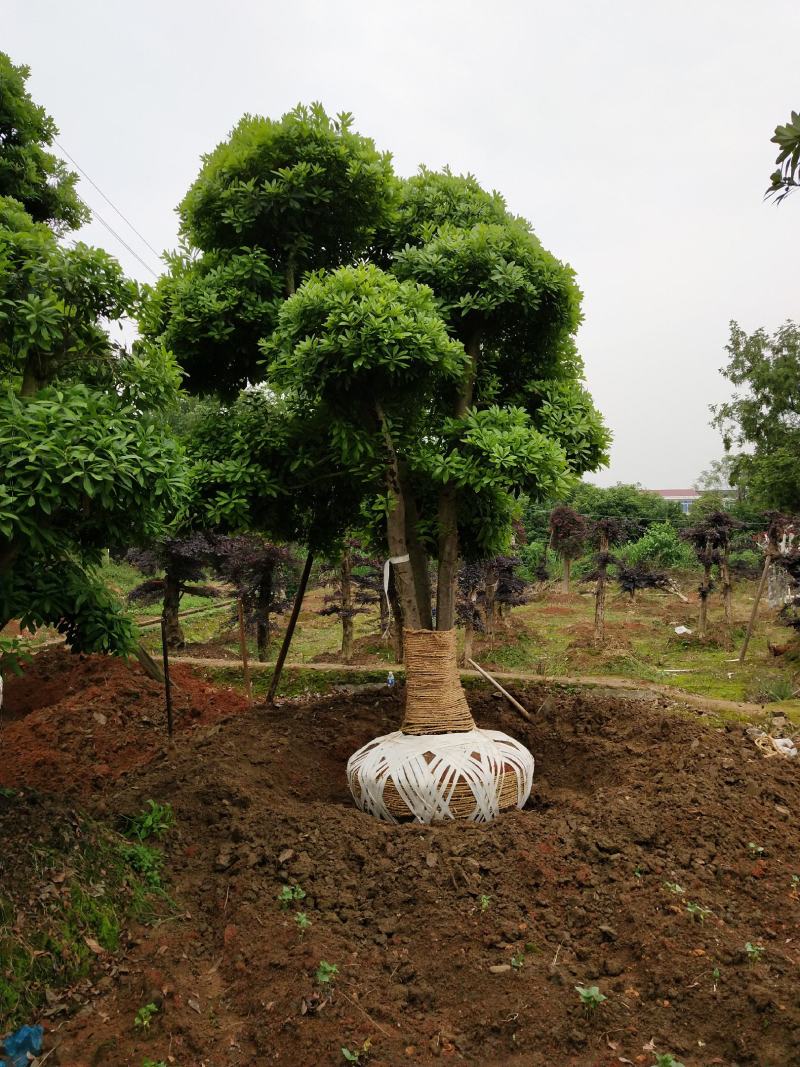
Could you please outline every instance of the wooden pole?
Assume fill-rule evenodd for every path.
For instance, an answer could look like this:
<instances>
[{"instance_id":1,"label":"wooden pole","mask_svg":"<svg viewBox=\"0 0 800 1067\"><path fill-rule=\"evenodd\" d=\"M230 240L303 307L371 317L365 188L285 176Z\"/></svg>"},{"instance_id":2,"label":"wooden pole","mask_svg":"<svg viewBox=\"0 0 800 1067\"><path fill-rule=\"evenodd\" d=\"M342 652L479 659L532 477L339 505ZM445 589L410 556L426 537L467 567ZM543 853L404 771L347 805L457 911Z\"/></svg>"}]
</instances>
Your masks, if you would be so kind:
<instances>
[{"instance_id":1,"label":"wooden pole","mask_svg":"<svg viewBox=\"0 0 800 1067\"><path fill-rule=\"evenodd\" d=\"M482 668L473 660L466 661L470 664L497 689L528 722L533 722L533 719L529 712L486 671Z\"/></svg>"},{"instance_id":2,"label":"wooden pole","mask_svg":"<svg viewBox=\"0 0 800 1067\"><path fill-rule=\"evenodd\" d=\"M768 551L766 556L764 565L757 589L755 598L742 648L739 655L739 662L743 663L747 652L749 643L754 629L759 605L768 576L770 567L772 563L772 554Z\"/></svg>"},{"instance_id":3,"label":"wooden pole","mask_svg":"<svg viewBox=\"0 0 800 1067\"><path fill-rule=\"evenodd\" d=\"M166 621L162 618L161 623L162 645L163 667L168 736L172 739L173 733L173 715L171 693L171 687L169 671L169 664Z\"/></svg>"},{"instance_id":4,"label":"wooden pole","mask_svg":"<svg viewBox=\"0 0 800 1067\"><path fill-rule=\"evenodd\" d=\"M241 596L238 601L238 612L240 651L242 662L244 683L247 700L249 705L252 705L253 698L246 637L243 601Z\"/></svg>"},{"instance_id":5,"label":"wooden pole","mask_svg":"<svg viewBox=\"0 0 800 1067\"><path fill-rule=\"evenodd\" d=\"M273 703L284 664L287 656L307 585L313 561L313 554L309 552L304 566L289 622L275 667L266 700L267 704Z\"/></svg>"}]
</instances>

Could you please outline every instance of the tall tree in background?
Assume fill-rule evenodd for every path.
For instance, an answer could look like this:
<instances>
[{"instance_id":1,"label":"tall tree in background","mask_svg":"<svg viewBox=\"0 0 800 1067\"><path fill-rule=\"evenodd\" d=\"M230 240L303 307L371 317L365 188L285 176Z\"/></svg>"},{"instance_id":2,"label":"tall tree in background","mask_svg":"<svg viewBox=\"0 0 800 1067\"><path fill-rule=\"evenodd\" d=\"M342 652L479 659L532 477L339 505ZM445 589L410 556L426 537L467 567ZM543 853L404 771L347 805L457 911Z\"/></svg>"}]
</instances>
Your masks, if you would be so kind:
<instances>
[{"instance_id":1,"label":"tall tree in background","mask_svg":"<svg viewBox=\"0 0 800 1067\"><path fill-rule=\"evenodd\" d=\"M749 499L760 507L792 512L800 511L800 325L788 321L771 335L761 328L749 336L733 321L728 347L729 361L721 373L737 388L731 400L712 408L714 415L713 423L722 433L726 450L740 449L731 468L731 475L736 484L746 484Z\"/></svg>"},{"instance_id":2,"label":"tall tree in background","mask_svg":"<svg viewBox=\"0 0 800 1067\"><path fill-rule=\"evenodd\" d=\"M177 396L180 376L171 358L160 347L141 344L131 353L113 344L104 326L134 309L138 291L108 254L79 243L70 248L58 244L58 233L86 218L74 192L75 178L46 151L56 131L51 121L24 93L25 72L0 55L0 288L0 626L17 617L29 631L47 623L59 627L75 650L127 651L133 646L133 630L94 570L104 548L121 548L157 536L167 512L177 507L184 485L182 455L164 426L164 413Z\"/></svg>"},{"instance_id":3,"label":"tall tree in background","mask_svg":"<svg viewBox=\"0 0 800 1067\"><path fill-rule=\"evenodd\" d=\"M77 174L69 170L65 163L49 150L58 132L53 120L42 107L33 102L25 86L31 70L27 66L15 65L7 54L0 52L0 197L14 197L33 221L47 224L57 234L81 227L89 218L89 212L76 192Z\"/></svg>"}]
</instances>

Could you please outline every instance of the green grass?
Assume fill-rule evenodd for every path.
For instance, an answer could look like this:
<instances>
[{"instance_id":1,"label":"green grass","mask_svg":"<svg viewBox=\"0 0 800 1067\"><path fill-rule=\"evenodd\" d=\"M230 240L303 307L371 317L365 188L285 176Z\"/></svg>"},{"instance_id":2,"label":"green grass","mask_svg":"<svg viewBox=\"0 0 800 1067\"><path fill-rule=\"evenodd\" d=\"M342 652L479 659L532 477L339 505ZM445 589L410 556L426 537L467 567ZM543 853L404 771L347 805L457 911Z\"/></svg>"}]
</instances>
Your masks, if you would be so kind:
<instances>
[{"instance_id":1,"label":"green grass","mask_svg":"<svg viewBox=\"0 0 800 1067\"><path fill-rule=\"evenodd\" d=\"M700 643L695 634L682 638L674 634L674 625L683 624L696 631L698 604L684 604L674 597L653 592L640 593L634 603L610 590L606 611L608 638L604 649L595 649L590 638L594 604L590 585L576 585L567 598L555 586L543 598L513 610L509 626L499 623L492 643L476 641L475 659L499 671L522 672L558 677L568 675L614 675L645 683L658 683L695 694L739 701L776 697L769 705L800 718L800 700L790 695L800 687L800 665L769 656L767 640L785 644L792 634L776 624L776 612L762 602L756 631L745 665L734 662L752 603L755 582L737 582L734 588L734 612L737 622L732 635L726 636L719 597L712 596L709 615L711 639ZM293 663L310 662L339 651L342 632L338 618L319 615L326 590L314 589L307 596L289 656ZM187 617L182 621L188 645L214 643L214 653L238 661L240 642L228 608ZM372 681L380 677L380 665L393 663L392 645L378 634L377 610L354 617L355 639L370 638L358 647L372 655L376 670L363 675ZM339 680L355 681L359 676L348 673L340 679L309 673L296 676L287 672L282 683L282 696L325 692ZM118 588L128 589L141 577L124 564L109 564L107 572ZM145 644L153 653L160 649L160 635L156 627L141 632ZM281 617L267 657L272 662L277 654L286 619ZM678 585L693 596L696 574L677 575ZM256 693L264 692L269 683L269 672L253 673ZM210 602L185 596L181 608L208 607ZM251 658L256 656L255 640L247 641ZM676 668L686 673L668 673Z\"/></svg>"},{"instance_id":2,"label":"green grass","mask_svg":"<svg viewBox=\"0 0 800 1067\"><path fill-rule=\"evenodd\" d=\"M146 922L173 907L160 876L164 857L159 850L130 843L110 829L85 817L53 827L54 844L44 848L31 843L24 858L28 869L0 887L0 1035L36 1018L37 1011L46 1001L46 990L55 994L94 972L98 948L112 953L118 950L122 931L131 920ZM4 804L22 803L16 796L0 800ZM38 891L33 895L25 889L28 883Z\"/></svg>"}]
</instances>

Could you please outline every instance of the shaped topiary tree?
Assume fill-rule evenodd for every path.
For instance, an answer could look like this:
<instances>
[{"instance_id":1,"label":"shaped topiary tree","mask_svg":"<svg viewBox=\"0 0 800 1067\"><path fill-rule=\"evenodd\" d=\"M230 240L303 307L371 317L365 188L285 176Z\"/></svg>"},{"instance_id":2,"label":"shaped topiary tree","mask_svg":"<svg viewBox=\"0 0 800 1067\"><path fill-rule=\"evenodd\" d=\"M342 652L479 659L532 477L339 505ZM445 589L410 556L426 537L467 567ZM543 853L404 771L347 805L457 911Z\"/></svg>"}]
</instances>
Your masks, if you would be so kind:
<instances>
[{"instance_id":1,"label":"shaped topiary tree","mask_svg":"<svg viewBox=\"0 0 800 1067\"><path fill-rule=\"evenodd\" d=\"M549 522L550 538L550 546L561 559L563 567L563 593L569 593L572 561L580 555L584 548L589 534L589 527L584 517L567 505L558 505L551 513Z\"/></svg>"},{"instance_id":2,"label":"shaped topiary tree","mask_svg":"<svg viewBox=\"0 0 800 1067\"><path fill-rule=\"evenodd\" d=\"M500 307L496 323L487 309L479 313L488 335L470 343L471 351L448 329L430 289L367 264L313 276L282 306L274 338L266 345L269 382L307 408L308 424L321 429L340 469L383 495L387 540L406 630L407 701L402 731L367 745L350 763L350 784L360 806L386 819L411 815L425 821L450 817L490 818L504 806L524 802L533 766L529 754L504 734L476 730L456 671L454 620L456 570L460 544L468 552L509 541L515 494L523 488L533 495L556 492L574 467L552 426L559 424L575 435L568 405L556 415L556 395L578 396L577 379L572 383L558 354L575 355L564 343L577 319L577 300L570 272L545 253L530 234L524 271L506 262L507 288L492 289L491 268L502 274L501 234L480 234L466 252L473 284L485 282L485 308ZM529 380L538 370L561 371L563 378L553 390L542 384L537 392L552 399L524 406L523 371L515 365L515 382L505 380L506 404L497 371L508 364L511 354L498 346L502 335L518 341L518 362L527 358ZM606 435L597 418L584 420L585 444L600 459ZM428 553L435 554L438 568L436 630L432 629L432 597L428 579ZM526 230L509 221L508 247L522 252ZM521 302L519 332L512 332L514 300ZM533 342L536 336L549 339L540 349Z\"/></svg>"}]
</instances>

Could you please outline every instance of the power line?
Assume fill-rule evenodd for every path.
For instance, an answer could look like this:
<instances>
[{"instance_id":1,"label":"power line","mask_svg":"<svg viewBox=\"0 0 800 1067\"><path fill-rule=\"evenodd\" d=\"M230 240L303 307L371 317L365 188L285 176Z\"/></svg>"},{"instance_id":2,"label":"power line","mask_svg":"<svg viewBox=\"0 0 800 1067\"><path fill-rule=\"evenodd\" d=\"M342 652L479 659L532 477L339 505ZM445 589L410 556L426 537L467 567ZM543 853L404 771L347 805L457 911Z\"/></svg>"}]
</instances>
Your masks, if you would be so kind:
<instances>
[{"instance_id":1,"label":"power line","mask_svg":"<svg viewBox=\"0 0 800 1067\"><path fill-rule=\"evenodd\" d=\"M117 240L137 261L157 279L159 275L110 225L96 210L90 209L94 218L98 220Z\"/></svg>"},{"instance_id":2,"label":"power line","mask_svg":"<svg viewBox=\"0 0 800 1067\"><path fill-rule=\"evenodd\" d=\"M147 240L88 174L66 150L54 138L53 142L56 146L72 163L77 169L130 228L156 257L160 260L160 254Z\"/></svg>"}]
</instances>

